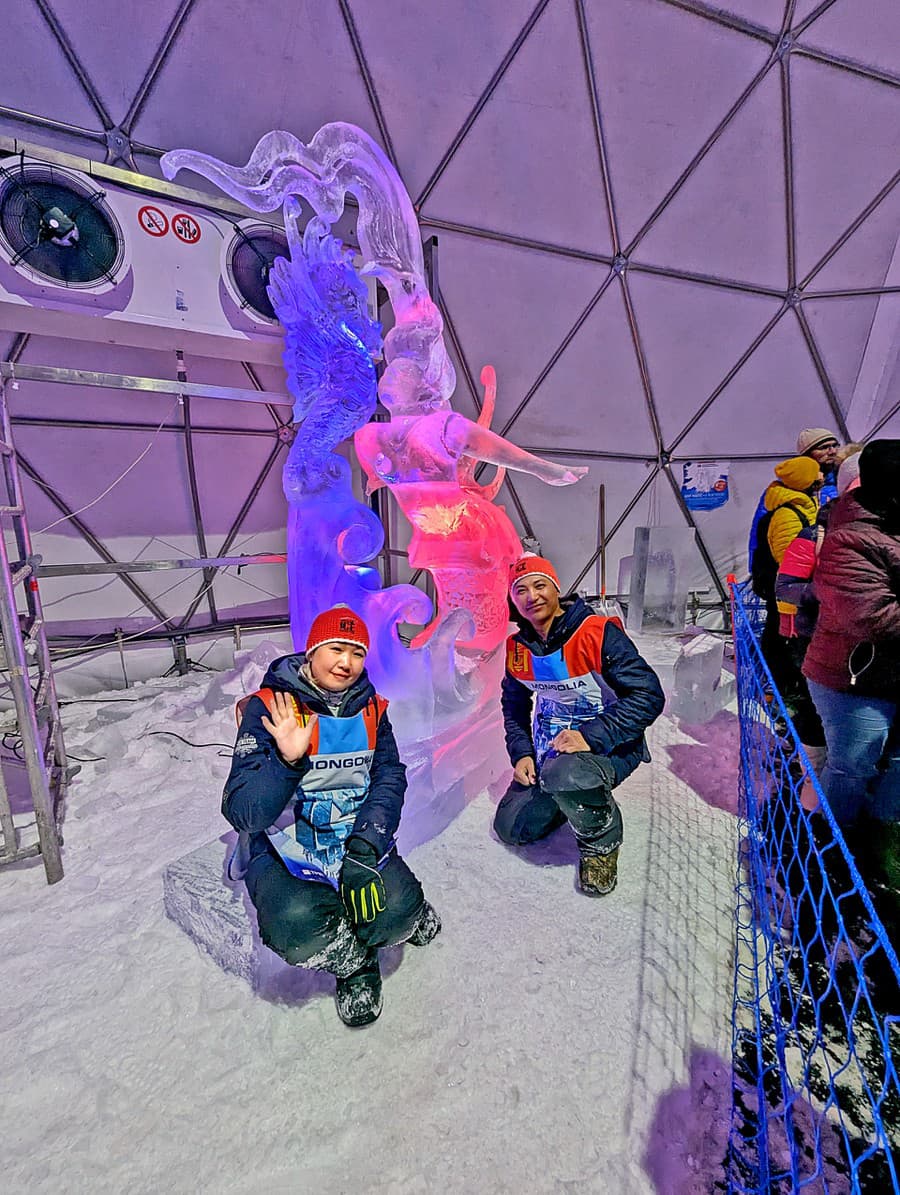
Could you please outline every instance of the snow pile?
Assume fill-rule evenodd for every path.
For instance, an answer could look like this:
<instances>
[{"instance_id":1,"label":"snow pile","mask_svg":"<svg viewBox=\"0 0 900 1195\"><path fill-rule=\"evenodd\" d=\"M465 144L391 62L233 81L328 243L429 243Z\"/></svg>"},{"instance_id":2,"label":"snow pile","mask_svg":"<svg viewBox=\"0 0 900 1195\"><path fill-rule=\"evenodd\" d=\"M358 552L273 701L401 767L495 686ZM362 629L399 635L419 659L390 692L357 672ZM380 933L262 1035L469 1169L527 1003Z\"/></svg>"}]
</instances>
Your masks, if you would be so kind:
<instances>
[{"instance_id":1,"label":"snow pile","mask_svg":"<svg viewBox=\"0 0 900 1195\"><path fill-rule=\"evenodd\" d=\"M285 988L256 996L245 981L221 970L163 915L161 875L166 865L223 834L220 796L234 734L233 701L257 687L274 646L247 655L233 672L156 681L65 709L67 747L86 762L70 791L65 829L65 880L49 889L40 865L0 870L0 956L4 961L0 1138L5 1143L5 1189L33 1192L182 1192L375 1191L388 1193L598 1191L615 1195L667 1190L647 1177L670 1171L658 1159L690 1154L661 1109L668 1094L686 1086L696 1049L727 1057L730 1027L733 818L666 769L670 751L703 747L663 718L650 739L655 758L620 790L627 825L618 890L604 901L590 901L574 891L575 843L565 828L543 844L515 853L493 839L489 826L502 783L468 803L442 833L407 856L444 920L444 933L428 948L385 952L385 1013L369 1030L350 1032L336 1019L329 978L293 970Z\"/></svg>"}]
</instances>

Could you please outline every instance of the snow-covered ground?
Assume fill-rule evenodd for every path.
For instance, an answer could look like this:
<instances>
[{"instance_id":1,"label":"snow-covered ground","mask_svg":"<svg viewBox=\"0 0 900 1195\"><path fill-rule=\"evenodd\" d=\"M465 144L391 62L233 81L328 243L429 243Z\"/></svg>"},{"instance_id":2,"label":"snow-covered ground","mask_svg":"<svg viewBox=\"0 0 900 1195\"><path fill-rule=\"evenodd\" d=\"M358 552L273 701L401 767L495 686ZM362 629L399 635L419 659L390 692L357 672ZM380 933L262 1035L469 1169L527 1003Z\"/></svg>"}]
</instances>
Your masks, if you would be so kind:
<instances>
[{"instance_id":1,"label":"snow-covered ground","mask_svg":"<svg viewBox=\"0 0 900 1195\"><path fill-rule=\"evenodd\" d=\"M732 946L736 719L726 713L691 734L663 717L650 735L654 759L619 790L627 824L617 891L604 901L588 900L573 889L576 849L568 830L518 854L500 844L489 831L498 791L482 793L440 834L407 856L444 920L444 931L429 948L387 952L383 1017L369 1029L350 1032L336 1019L329 978L303 972L288 999L262 998L213 963L163 913L161 874L165 865L224 833L218 802L230 761L215 747L192 747L160 731L174 731L196 744L234 741L233 696L254 685L256 662L234 673L154 681L65 708L67 747L87 762L70 789L65 824L64 881L48 888L39 862L0 870L0 954L2 974L0 1121L3 1190L17 1193L266 1192L576 1192L696 1194L710 1190L710 1175L698 1173L700 1145L727 1134Z\"/></svg>"}]
</instances>

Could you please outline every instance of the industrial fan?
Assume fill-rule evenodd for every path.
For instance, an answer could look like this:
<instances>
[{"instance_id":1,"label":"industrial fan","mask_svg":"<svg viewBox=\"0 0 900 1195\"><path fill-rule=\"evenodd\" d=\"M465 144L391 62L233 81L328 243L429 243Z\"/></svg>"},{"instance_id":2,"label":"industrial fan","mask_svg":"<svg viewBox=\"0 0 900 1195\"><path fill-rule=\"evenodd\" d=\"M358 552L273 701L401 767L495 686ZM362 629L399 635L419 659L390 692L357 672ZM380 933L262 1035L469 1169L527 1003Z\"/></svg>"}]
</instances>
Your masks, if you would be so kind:
<instances>
[{"instance_id":1,"label":"industrial fan","mask_svg":"<svg viewBox=\"0 0 900 1195\"><path fill-rule=\"evenodd\" d=\"M78 178L49 164L23 163L0 168L0 238L10 264L15 268L26 267L36 278L69 288L86 288L101 282L113 283L123 255L123 239L116 219L105 200L104 192L93 188L89 180Z\"/></svg>"},{"instance_id":2,"label":"industrial fan","mask_svg":"<svg viewBox=\"0 0 900 1195\"><path fill-rule=\"evenodd\" d=\"M276 323L276 316L267 292L270 271L276 258L289 256L288 242L285 234L278 229L267 225L235 226L235 236L229 248L226 258L226 267L230 283L240 299L241 308L248 308L257 316Z\"/></svg>"}]
</instances>

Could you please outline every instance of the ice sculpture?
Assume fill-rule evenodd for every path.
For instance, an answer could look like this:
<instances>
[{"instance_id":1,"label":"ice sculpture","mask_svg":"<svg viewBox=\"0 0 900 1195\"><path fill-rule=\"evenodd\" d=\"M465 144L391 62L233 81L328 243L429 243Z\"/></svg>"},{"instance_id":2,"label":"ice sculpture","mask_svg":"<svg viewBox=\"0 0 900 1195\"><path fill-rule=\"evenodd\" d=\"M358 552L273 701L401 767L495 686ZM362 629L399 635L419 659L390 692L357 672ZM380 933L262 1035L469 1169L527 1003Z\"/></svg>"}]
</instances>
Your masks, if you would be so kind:
<instances>
[{"instance_id":1,"label":"ice sculpture","mask_svg":"<svg viewBox=\"0 0 900 1195\"><path fill-rule=\"evenodd\" d=\"M421 370L411 358L398 355L392 359L379 384L379 396L391 415L390 423L369 423L355 433L357 455L369 479L369 493L383 485L389 488L414 529L408 553L410 565L428 570L434 578L440 612L468 609L475 618L475 633L464 645L487 653L504 641L508 624L507 579L509 566L521 551L518 539L504 509L491 502L502 481L502 472L491 486L482 487L474 480L474 462L484 461L533 473L550 484L563 485L573 483L581 474L535 457L452 410L448 401L437 399L424 384ZM493 409L494 371L489 367L481 374L490 398L484 409ZM388 336L387 351L396 327ZM419 639L427 640L428 630Z\"/></svg>"},{"instance_id":2,"label":"ice sculpture","mask_svg":"<svg viewBox=\"0 0 900 1195\"><path fill-rule=\"evenodd\" d=\"M298 429L283 472L284 491L289 505L287 552L292 637L297 644L305 643L310 623L324 606L343 601L364 616L372 631L371 669L377 677L390 676L410 683L410 660L394 631L397 621L426 622L432 617L432 603L422 591L406 584L382 592L377 570L367 565L383 547L383 529L375 513L353 495L350 463L335 450L372 416L376 405L375 357L383 351L380 326L368 315L366 289L354 270L350 253L313 218L301 238L298 229L299 204L290 197L285 203L285 223L291 257L277 259L270 274L269 293L286 336L284 357L290 391L295 397L293 413Z\"/></svg>"},{"instance_id":3,"label":"ice sculpture","mask_svg":"<svg viewBox=\"0 0 900 1195\"><path fill-rule=\"evenodd\" d=\"M336 601L346 601L364 615L375 640L368 664L378 687L402 703L401 732L408 742L456 734L463 719L474 718L478 695L499 670L497 649L507 633L506 572L521 548L504 509L493 504L503 471L486 487L474 481L477 461L529 472L553 485L573 484L583 472L538 459L489 431L495 388L493 370L484 371L485 405L477 424L451 410L456 378L443 340L443 320L427 289L420 235L412 203L394 167L366 132L349 124L323 125L307 145L285 131L270 132L260 140L245 167L234 167L202 154L178 149L163 156L162 169L170 180L183 167L200 173L255 211L269 212L283 205L292 258L276 263L269 288L273 304L286 331L286 362L299 430L283 475L289 505L289 584L294 638L301 643L313 615ZM432 573L439 602L435 619L426 596L409 585L383 589L371 562L382 546L383 532L373 512L353 498L348 462L333 450L352 433L371 491L386 485L413 526L410 563ZM330 229L342 214L348 192L358 204L357 234L366 265L362 272L377 275L387 290L395 322L381 346L380 329L366 315L361 284ZM376 391L392 417L387 423L368 423L376 402L374 358L382 348L386 365ZM397 623L430 624L410 649L399 643ZM315 213L300 237L298 196L306 200Z\"/></svg>"}]
</instances>

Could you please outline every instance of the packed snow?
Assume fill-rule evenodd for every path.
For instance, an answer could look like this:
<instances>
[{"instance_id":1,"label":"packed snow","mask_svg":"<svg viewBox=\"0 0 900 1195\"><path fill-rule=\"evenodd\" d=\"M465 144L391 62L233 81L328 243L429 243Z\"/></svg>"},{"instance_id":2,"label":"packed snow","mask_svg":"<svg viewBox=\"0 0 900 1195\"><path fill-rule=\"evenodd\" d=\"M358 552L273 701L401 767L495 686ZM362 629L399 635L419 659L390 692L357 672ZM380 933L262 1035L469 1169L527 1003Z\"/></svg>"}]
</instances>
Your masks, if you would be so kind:
<instances>
[{"instance_id":1,"label":"packed snow","mask_svg":"<svg viewBox=\"0 0 900 1195\"><path fill-rule=\"evenodd\" d=\"M471 801L447 827L406 856L444 920L444 931L429 947L385 952L385 1010L376 1025L352 1032L338 1022L329 977L298 970L264 996L221 968L164 915L162 877L165 866L227 832L218 804L234 730L233 701L257 685L265 661L280 652L271 643L244 653L228 671L151 681L64 706L67 748L84 762L67 798L63 882L48 888L39 860L0 870L0 937L4 998L0 1125L5 1190L13 1192L350 1192L598 1192L620 1195L708 1192L714 1173L700 1173L700 1152L722 1156L727 1138L735 837L736 718L724 712L704 728L684 727L664 715L650 733L653 759L619 790L626 826L618 889L605 900L589 900L574 890L576 848L568 828L524 851L505 848L491 833L491 817L509 773Z\"/></svg>"}]
</instances>

